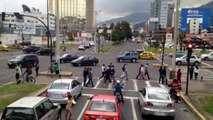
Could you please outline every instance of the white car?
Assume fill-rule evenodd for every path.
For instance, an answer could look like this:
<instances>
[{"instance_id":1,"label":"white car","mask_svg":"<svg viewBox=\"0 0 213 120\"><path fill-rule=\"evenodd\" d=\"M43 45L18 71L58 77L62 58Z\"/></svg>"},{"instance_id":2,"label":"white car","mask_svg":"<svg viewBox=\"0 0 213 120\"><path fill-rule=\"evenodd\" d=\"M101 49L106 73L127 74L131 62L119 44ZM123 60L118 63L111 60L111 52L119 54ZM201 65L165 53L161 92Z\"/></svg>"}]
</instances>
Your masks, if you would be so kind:
<instances>
[{"instance_id":1,"label":"white car","mask_svg":"<svg viewBox=\"0 0 213 120\"><path fill-rule=\"evenodd\" d=\"M95 42L93 41L91 41L89 42L90 46L94 46L95 44Z\"/></svg>"},{"instance_id":2,"label":"white car","mask_svg":"<svg viewBox=\"0 0 213 120\"><path fill-rule=\"evenodd\" d=\"M213 52L212 52L208 54L205 54L201 55L201 59L204 60L213 60Z\"/></svg>"},{"instance_id":3,"label":"white car","mask_svg":"<svg viewBox=\"0 0 213 120\"><path fill-rule=\"evenodd\" d=\"M68 99L68 96L71 95L73 99L75 99L79 96L81 96L83 87L81 85L77 80L71 79L57 79L59 80L55 80L48 89L46 95L53 103L66 104Z\"/></svg>"},{"instance_id":4,"label":"white car","mask_svg":"<svg viewBox=\"0 0 213 120\"><path fill-rule=\"evenodd\" d=\"M143 119L144 118L148 115L163 116L167 116L171 117L171 120L174 120L175 116L175 113L176 109L174 101L171 99L170 94L169 94L167 89L166 88L156 87L146 87L139 91L138 96L138 102L141 109L142 115Z\"/></svg>"},{"instance_id":5,"label":"white car","mask_svg":"<svg viewBox=\"0 0 213 120\"><path fill-rule=\"evenodd\" d=\"M200 64L201 62L201 58L200 58L196 55L191 55L190 60L190 64L192 64L196 66ZM176 64L179 65L187 64L187 54L185 55L181 56L183 57L176 58Z\"/></svg>"},{"instance_id":6,"label":"white car","mask_svg":"<svg viewBox=\"0 0 213 120\"><path fill-rule=\"evenodd\" d=\"M78 48L78 50L85 50L85 45L81 44Z\"/></svg>"}]
</instances>

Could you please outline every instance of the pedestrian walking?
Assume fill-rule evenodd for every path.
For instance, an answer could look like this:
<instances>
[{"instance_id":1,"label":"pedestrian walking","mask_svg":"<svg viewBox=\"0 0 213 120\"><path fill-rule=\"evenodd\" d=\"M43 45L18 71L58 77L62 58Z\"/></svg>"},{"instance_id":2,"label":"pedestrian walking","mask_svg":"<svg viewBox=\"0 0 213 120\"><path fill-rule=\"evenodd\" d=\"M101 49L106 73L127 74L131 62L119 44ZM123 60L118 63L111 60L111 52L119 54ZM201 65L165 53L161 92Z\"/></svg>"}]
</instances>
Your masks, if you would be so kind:
<instances>
[{"instance_id":1,"label":"pedestrian walking","mask_svg":"<svg viewBox=\"0 0 213 120\"><path fill-rule=\"evenodd\" d=\"M105 75L104 82L106 87L106 84L108 80L110 84L111 82L111 78L110 80L111 72L109 65L105 71Z\"/></svg>"},{"instance_id":2,"label":"pedestrian walking","mask_svg":"<svg viewBox=\"0 0 213 120\"><path fill-rule=\"evenodd\" d=\"M199 69L197 65L194 69L195 80L197 80L199 71Z\"/></svg>"},{"instance_id":3,"label":"pedestrian walking","mask_svg":"<svg viewBox=\"0 0 213 120\"><path fill-rule=\"evenodd\" d=\"M136 77L137 80L138 78L141 74L141 71L142 63L139 68L138 73Z\"/></svg>"},{"instance_id":4,"label":"pedestrian walking","mask_svg":"<svg viewBox=\"0 0 213 120\"><path fill-rule=\"evenodd\" d=\"M66 120L72 120L72 106L77 103L75 101L70 94L69 96L68 94L68 98L66 108Z\"/></svg>"},{"instance_id":5,"label":"pedestrian walking","mask_svg":"<svg viewBox=\"0 0 213 120\"><path fill-rule=\"evenodd\" d=\"M110 70L111 72L111 79L113 82L114 84L115 80L115 75L114 77L115 73L115 70L114 65L112 65Z\"/></svg>"},{"instance_id":6,"label":"pedestrian walking","mask_svg":"<svg viewBox=\"0 0 213 120\"><path fill-rule=\"evenodd\" d=\"M88 71L86 67L84 67L83 74L84 82L84 86L86 86L86 83L88 75Z\"/></svg>"},{"instance_id":7,"label":"pedestrian walking","mask_svg":"<svg viewBox=\"0 0 213 120\"><path fill-rule=\"evenodd\" d=\"M20 64L18 64L20 63L16 64L15 70L16 72L15 76L16 80L16 82L18 85L21 81L20 82L20 77L22 74L21 67L20 69Z\"/></svg>"},{"instance_id":8,"label":"pedestrian walking","mask_svg":"<svg viewBox=\"0 0 213 120\"><path fill-rule=\"evenodd\" d=\"M93 81L92 68L89 68L88 74L88 78L89 80L86 85L87 87L88 85L89 84L93 85L91 86L94 87Z\"/></svg>"},{"instance_id":9,"label":"pedestrian walking","mask_svg":"<svg viewBox=\"0 0 213 120\"><path fill-rule=\"evenodd\" d=\"M105 65L104 63L101 67L101 72L102 74L100 78L99 76L99 80L105 76L105 72L106 68L105 69Z\"/></svg>"},{"instance_id":10,"label":"pedestrian walking","mask_svg":"<svg viewBox=\"0 0 213 120\"><path fill-rule=\"evenodd\" d=\"M167 79L167 74L166 67L164 67L162 74L163 75L162 78L162 83L163 85L165 81L166 86L168 84Z\"/></svg>"},{"instance_id":11,"label":"pedestrian walking","mask_svg":"<svg viewBox=\"0 0 213 120\"><path fill-rule=\"evenodd\" d=\"M56 61L54 65L54 70L55 74L59 76L59 78L61 78L60 74L60 70L59 65Z\"/></svg>"},{"instance_id":12,"label":"pedestrian walking","mask_svg":"<svg viewBox=\"0 0 213 120\"><path fill-rule=\"evenodd\" d=\"M123 74L122 73L121 77L123 80L125 78L127 81L128 79L128 68L127 64L124 64L122 68Z\"/></svg>"},{"instance_id":13,"label":"pedestrian walking","mask_svg":"<svg viewBox=\"0 0 213 120\"><path fill-rule=\"evenodd\" d=\"M53 76L54 69L53 65L54 67L53 63L51 63L49 69L49 71L52 78ZM47 75L48 75L48 74L47 73Z\"/></svg>"},{"instance_id":14,"label":"pedestrian walking","mask_svg":"<svg viewBox=\"0 0 213 120\"><path fill-rule=\"evenodd\" d=\"M39 64L36 64L35 70L36 74L36 78L38 76L39 66Z\"/></svg>"},{"instance_id":15,"label":"pedestrian walking","mask_svg":"<svg viewBox=\"0 0 213 120\"><path fill-rule=\"evenodd\" d=\"M163 75L163 70L162 65L159 69L159 84L162 83Z\"/></svg>"},{"instance_id":16,"label":"pedestrian walking","mask_svg":"<svg viewBox=\"0 0 213 120\"><path fill-rule=\"evenodd\" d=\"M150 81L150 78L148 68L149 64L147 63L144 68L145 70L144 76L146 76L147 74L147 76Z\"/></svg>"},{"instance_id":17,"label":"pedestrian walking","mask_svg":"<svg viewBox=\"0 0 213 120\"><path fill-rule=\"evenodd\" d=\"M141 80L144 80L144 76L145 72L144 65L142 65L141 68L140 72L141 70Z\"/></svg>"},{"instance_id":18,"label":"pedestrian walking","mask_svg":"<svg viewBox=\"0 0 213 120\"><path fill-rule=\"evenodd\" d=\"M177 73L176 74L178 82L181 83L181 78L182 74L181 69L178 69Z\"/></svg>"},{"instance_id":19,"label":"pedestrian walking","mask_svg":"<svg viewBox=\"0 0 213 120\"><path fill-rule=\"evenodd\" d=\"M194 66L192 65L189 70L190 76L190 80L194 79L193 78L194 70Z\"/></svg>"}]
</instances>

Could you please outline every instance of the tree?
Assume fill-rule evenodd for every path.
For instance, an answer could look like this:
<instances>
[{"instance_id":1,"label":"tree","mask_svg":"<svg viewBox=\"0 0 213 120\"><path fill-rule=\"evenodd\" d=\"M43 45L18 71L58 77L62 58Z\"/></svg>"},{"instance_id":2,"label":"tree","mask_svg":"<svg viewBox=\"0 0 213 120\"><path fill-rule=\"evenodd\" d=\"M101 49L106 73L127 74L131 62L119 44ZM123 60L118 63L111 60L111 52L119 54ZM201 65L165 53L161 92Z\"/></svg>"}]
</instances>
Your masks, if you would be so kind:
<instances>
[{"instance_id":1,"label":"tree","mask_svg":"<svg viewBox=\"0 0 213 120\"><path fill-rule=\"evenodd\" d=\"M146 36L146 33L144 32L143 31L140 35L140 36L143 40Z\"/></svg>"},{"instance_id":2,"label":"tree","mask_svg":"<svg viewBox=\"0 0 213 120\"><path fill-rule=\"evenodd\" d=\"M139 32L134 30L132 33L132 36L137 37L140 35Z\"/></svg>"}]
</instances>

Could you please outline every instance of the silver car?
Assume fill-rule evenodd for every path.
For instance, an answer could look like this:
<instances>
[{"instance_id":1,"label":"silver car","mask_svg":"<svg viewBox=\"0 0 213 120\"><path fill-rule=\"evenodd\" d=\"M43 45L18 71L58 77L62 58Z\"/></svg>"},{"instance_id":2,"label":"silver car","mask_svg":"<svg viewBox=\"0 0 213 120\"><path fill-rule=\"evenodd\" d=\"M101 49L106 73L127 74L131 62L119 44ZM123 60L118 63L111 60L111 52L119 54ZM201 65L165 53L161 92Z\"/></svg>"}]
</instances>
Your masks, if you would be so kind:
<instances>
[{"instance_id":1,"label":"silver car","mask_svg":"<svg viewBox=\"0 0 213 120\"><path fill-rule=\"evenodd\" d=\"M172 120L175 118L175 112L176 108L173 100L171 99L170 94L169 94L167 89L159 87L146 87L139 91L138 98L138 102L140 106L142 114L142 117L146 117L146 115L164 116L168 116L171 117Z\"/></svg>"},{"instance_id":2,"label":"silver car","mask_svg":"<svg viewBox=\"0 0 213 120\"><path fill-rule=\"evenodd\" d=\"M72 98L76 99L79 95L80 97L82 93L82 89L83 87L81 85L77 80L73 79L57 79L59 80L55 80L48 89L46 95L53 103L66 104L68 99L68 95L72 95Z\"/></svg>"},{"instance_id":3,"label":"silver car","mask_svg":"<svg viewBox=\"0 0 213 120\"><path fill-rule=\"evenodd\" d=\"M196 55L191 55L190 60L190 64L194 64L192 65L199 66L197 65L201 64L201 58ZM187 55L183 55L182 57L176 58L176 64L179 65L187 64Z\"/></svg>"}]
</instances>

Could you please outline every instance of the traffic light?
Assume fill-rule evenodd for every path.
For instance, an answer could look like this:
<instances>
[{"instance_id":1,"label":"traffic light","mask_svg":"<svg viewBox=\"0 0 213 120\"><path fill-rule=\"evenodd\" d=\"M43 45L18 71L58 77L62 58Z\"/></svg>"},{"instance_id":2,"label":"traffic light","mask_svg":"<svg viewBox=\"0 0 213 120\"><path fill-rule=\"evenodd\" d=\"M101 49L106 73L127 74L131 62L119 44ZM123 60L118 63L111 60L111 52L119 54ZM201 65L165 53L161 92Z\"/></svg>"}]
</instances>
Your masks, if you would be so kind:
<instances>
[{"instance_id":1,"label":"traffic light","mask_svg":"<svg viewBox=\"0 0 213 120\"><path fill-rule=\"evenodd\" d=\"M190 58L192 54L193 50L192 51L193 47L193 46L190 42L187 46L187 52L188 50L187 55L187 61L189 65L190 63Z\"/></svg>"},{"instance_id":2,"label":"traffic light","mask_svg":"<svg viewBox=\"0 0 213 120\"><path fill-rule=\"evenodd\" d=\"M5 12L2 12L2 21L6 20L5 19Z\"/></svg>"}]
</instances>

